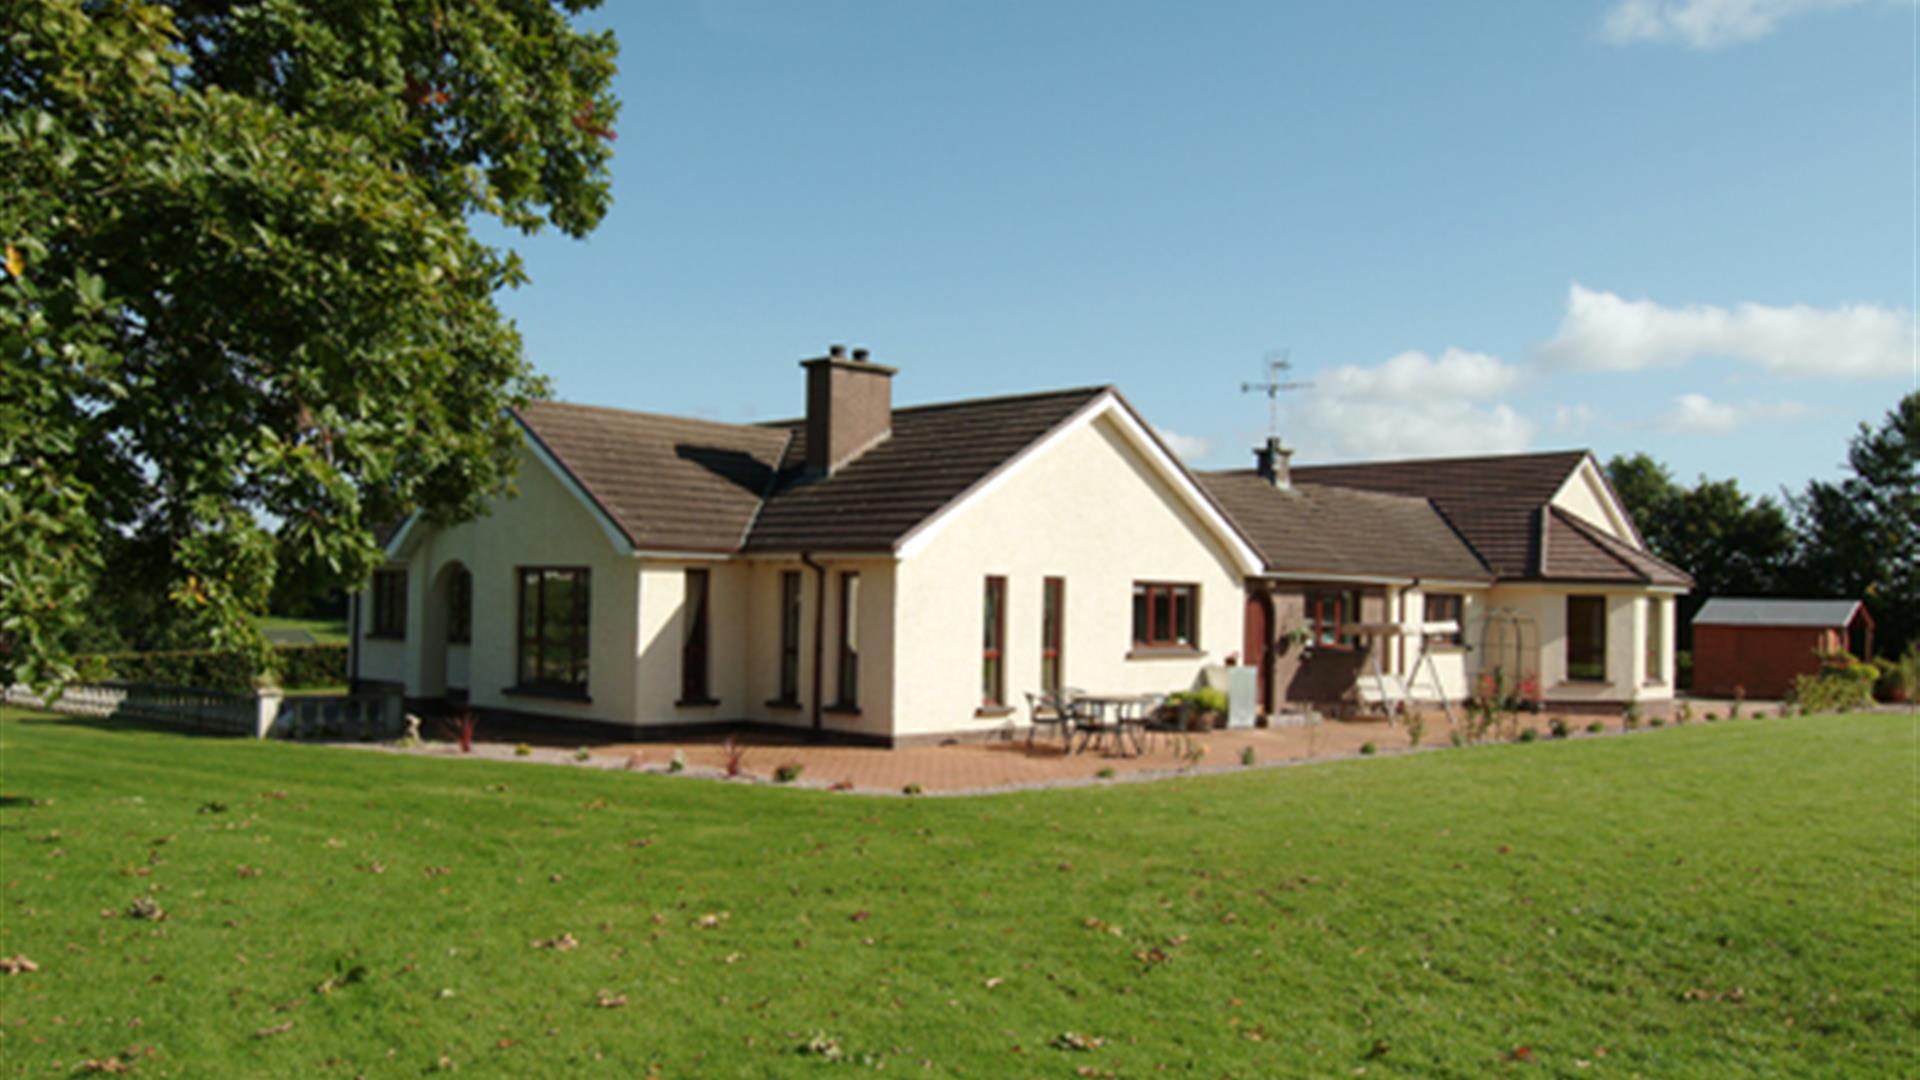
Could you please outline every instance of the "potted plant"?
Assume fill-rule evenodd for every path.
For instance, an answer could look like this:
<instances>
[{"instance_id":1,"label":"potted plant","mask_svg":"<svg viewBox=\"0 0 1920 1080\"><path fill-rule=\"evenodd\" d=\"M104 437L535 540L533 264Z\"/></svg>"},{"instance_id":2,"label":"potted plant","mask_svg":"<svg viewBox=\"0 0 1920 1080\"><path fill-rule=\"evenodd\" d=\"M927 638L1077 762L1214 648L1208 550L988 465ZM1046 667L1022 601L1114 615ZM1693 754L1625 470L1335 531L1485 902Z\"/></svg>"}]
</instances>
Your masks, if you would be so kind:
<instances>
[{"instance_id":1,"label":"potted plant","mask_svg":"<svg viewBox=\"0 0 1920 1080\"><path fill-rule=\"evenodd\" d=\"M1224 691L1211 687L1201 687L1192 690L1179 692L1169 696L1169 705L1178 708L1184 726L1188 731L1205 732L1219 726L1228 708L1228 699Z\"/></svg>"}]
</instances>

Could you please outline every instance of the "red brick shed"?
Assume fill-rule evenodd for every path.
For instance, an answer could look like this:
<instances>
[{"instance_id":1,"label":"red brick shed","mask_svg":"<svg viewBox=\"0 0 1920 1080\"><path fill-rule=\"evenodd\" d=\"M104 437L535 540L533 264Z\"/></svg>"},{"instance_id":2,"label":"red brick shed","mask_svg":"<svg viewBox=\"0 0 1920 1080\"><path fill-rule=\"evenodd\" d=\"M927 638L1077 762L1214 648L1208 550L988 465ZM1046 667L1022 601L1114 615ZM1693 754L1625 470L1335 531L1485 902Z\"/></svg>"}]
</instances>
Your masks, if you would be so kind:
<instances>
[{"instance_id":1,"label":"red brick shed","mask_svg":"<svg viewBox=\"0 0 1920 1080\"><path fill-rule=\"evenodd\" d=\"M1815 673L1821 666L1817 655L1845 650L1862 657L1872 654L1872 621L1862 602L1851 600L1795 600L1710 598L1693 619L1693 694L1704 696L1733 696L1740 687L1748 697L1773 699L1787 695L1797 675Z\"/></svg>"}]
</instances>

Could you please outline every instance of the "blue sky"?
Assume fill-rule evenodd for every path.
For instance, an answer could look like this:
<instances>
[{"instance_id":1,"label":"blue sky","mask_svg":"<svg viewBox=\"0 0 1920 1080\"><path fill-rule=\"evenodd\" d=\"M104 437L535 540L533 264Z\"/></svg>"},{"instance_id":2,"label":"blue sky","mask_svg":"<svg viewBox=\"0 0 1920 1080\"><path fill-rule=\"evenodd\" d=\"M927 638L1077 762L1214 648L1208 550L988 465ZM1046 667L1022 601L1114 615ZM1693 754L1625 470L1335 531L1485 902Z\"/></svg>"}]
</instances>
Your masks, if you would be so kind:
<instances>
[{"instance_id":1,"label":"blue sky","mask_svg":"<svg viewBox=\"0 0 1920 1080\"><path fill-rule=\"evenodd\" d=\"M1281 431L1303 461L1590 446L1603 456L1646 449L1686 478L1732 476L1761 494L1835 474L1856 424L1877 421L1915 381L1915 7L1901 0L1630 0L1415 3L817 0L617 1L593 18L622 41L614 211L588 241L512 237L534 280L501 300L560 398L733 421L791 416L801 408L801 360L841 341L898 367L896 404L1113 382L1198 466L1246 464L1268 421L1264 401L1238 392L1272 350L1289 349L1297 378L1316 384L1290 399Z\"/></svg>"}]
</instances>

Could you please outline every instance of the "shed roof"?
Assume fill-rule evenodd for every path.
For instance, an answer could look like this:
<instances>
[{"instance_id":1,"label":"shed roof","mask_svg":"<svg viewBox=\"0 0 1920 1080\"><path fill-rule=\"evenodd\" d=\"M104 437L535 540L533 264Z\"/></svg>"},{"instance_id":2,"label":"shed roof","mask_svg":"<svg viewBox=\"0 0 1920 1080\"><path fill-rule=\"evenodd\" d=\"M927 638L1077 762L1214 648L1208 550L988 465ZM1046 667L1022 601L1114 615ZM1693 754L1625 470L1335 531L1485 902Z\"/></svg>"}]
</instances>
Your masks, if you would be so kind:
<instances>
[{"instance_id":1,"label":"shed roof","mask_svg":"<svg viewBox=\"0 0 1920 1080\"><path fill-rule=\"evenodd\" d=\"M1863 605L1858 600L1767 599L1751 598L1711 598L1692 619L1693 625L1780 627L1847 628Z\"/></svg>"}]
</instances>

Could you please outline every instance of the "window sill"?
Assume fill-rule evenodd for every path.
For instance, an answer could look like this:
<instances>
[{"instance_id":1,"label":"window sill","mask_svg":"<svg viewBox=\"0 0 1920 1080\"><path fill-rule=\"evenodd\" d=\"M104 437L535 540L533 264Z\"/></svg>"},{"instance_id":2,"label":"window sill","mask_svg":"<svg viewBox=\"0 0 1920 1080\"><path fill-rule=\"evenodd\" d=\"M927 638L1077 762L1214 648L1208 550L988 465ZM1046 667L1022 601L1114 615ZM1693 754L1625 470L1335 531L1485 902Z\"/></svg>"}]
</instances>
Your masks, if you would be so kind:
<instances>
[{"instance_id":1,"label":"window sill","mask_svg":"<svg viewBox=\"0 0 1920 1080\"><path fill-rule=\"evenodd\" d=\"M374 633L370 632L362 636L364 640L371 641L404 642L406 639L404 634L380 633Z\"/></svg>"},{"instance_id":2,"label":"window sill","mask_svg":"<svg viewBox=\"0 0 1920 1080\"><path fill-rule=\"evenodd\" d=\"M1135 646L1125 654L1126 659L1149 659L1201 657L1207 654L1201 648L1190 646Z\"/></svg>"},{"instance_id":3,"label":"window sill","mask_svg":"<svg viewBox=\"0 0 1920 1080\"><path fill-rule=\"evenodd\" d=\"M721 702L717 699L709 698L686 699L685 698L674 701L675 708L693 708L718 706Z\"/></svg>"},{"instance_id":4,"label":"window sill","mask_svg":"<svg viewBox=\"0 0 1920 1080\"><path fill-rule=\"evenodd\" d=\"M501 693L508 696L529 697L585 703L591 703L592 699L584 689L560 687L530 686L510 686L502 689Z\"/></svg>"},{"instance_id":5,"label":"window sill","mask_svg":"<svg viewBox=\"0 0 1920 1080\"><path fill-rule=\"evenodd\" d=\"M1611 681L1603 677L1568 677L1559 685L1563 687L1599 687L1611 685Z\"/></svg>"},{"instance_id":6,"label":"window sill","mask_svg":"<svg viewBox=\"0 0 1920 1080\"><path fill-rule=\"evenodd\" d=\"M786 711L800 711L803 707L799 700L787 699L773 699L765 702L764 706L770 709Z\"/></svg>"},{"instance_id":7,"label":"window sill","mask_svg":"<svg viewBox=\"0 0 1920 1080\"><path fill-rule=\"evenodd\" d=\"M857 704L843 703L838 703L822 707L825 714L852 716L861 716L861 709Z\"/></svg>"},{"instance_id":8,"label":"window sill","mask_svg":"<svg viewBox=\"0 0 1920 1080\"><path fill-rule=\"evenodd\" d=\"M1008 717L1014 714L1015 709L1004 704L978 707L973 715L978 719L995 719Z\"/></svg>"}]
</instances>

